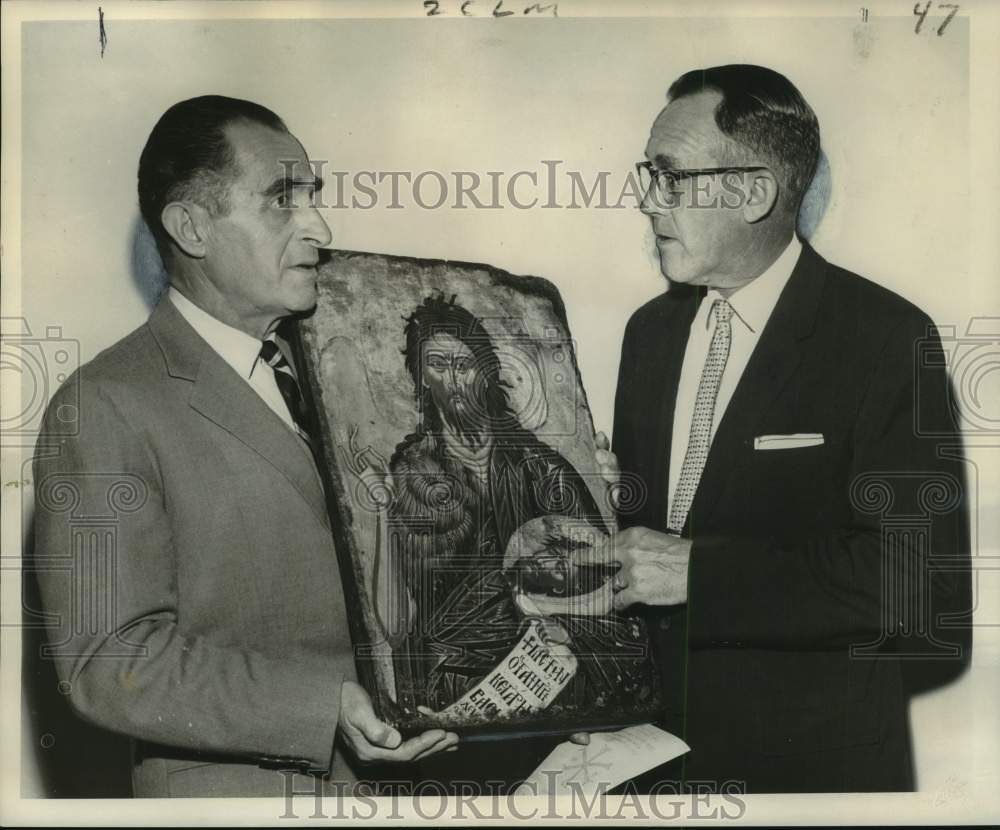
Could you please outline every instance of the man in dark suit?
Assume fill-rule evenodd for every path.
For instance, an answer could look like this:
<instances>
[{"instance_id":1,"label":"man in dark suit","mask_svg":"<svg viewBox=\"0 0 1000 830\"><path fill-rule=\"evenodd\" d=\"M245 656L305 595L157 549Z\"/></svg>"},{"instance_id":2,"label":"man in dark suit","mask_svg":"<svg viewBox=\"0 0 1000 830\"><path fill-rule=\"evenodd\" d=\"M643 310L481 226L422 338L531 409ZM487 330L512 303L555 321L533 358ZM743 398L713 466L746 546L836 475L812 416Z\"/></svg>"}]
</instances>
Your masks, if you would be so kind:
<instances>
[{"instance_id":1,"label":"man in dark suit","mask_svg":"<svg viewBox=\"0 0 1000 830\"><path fill-rule=\"evenodd\" d=\"M645 187L641 211L651 219L661 266L671 288L633 314L624 336L612 443L623 472L640 477L648 491L644 503L624 514L615 554L623 567L616 578L617 606L645 603L667 682L667 727L682 732L692 748L683 771L688 782L742 782L750 792L910 790L913 782L907 703L913 689L955 674L970 657L969 547L961 443L952 422L944 354L928 317L901 297L829 263L795 234L797 213L819 156L819 128L813 111L786 77L762 67L733 65L686 73L670 87L667 106L654 121L640 171Z\"/></svg>"},{"instance_id":2,"label":"man in dark suit","mask_svg":"<svg viewBox=\"0 0 1000 830\"><path fill-rule=\"evenodd\" d=\"M160 118L143 149L138 172L139 207L157 242L170 278L170 289L143 326L96 357L56 394L48 408L35 464L37 492L35 562L44 605L53 618L49 651L70 704L84 719L134 738L133 790L142 796L283 795L291 779L281 770L300 769L315 777L293 780L293 790L313 792L317 782L338 793L357 779L349 761L409 761L452 747L458 738L439 729L407 740L375 717L369 698L355 681L344 599L319 473L310 449L309 426L285 345L274 335L280 322L315 305L318 252L332 237L311 199L320 186L302 147L275 113L250 102L207 95L174 105Z\"/></svg>"}]
</instances>

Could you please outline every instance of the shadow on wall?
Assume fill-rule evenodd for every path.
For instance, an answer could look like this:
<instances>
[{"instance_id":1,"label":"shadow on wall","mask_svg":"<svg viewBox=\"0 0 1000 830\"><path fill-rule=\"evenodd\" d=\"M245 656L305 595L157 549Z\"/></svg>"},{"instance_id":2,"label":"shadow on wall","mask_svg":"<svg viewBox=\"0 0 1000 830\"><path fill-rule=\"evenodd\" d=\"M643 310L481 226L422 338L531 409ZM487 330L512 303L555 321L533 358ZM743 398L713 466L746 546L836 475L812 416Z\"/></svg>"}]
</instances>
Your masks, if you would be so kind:
<instances>
[{"instance_id":1,"label":"shadow on wall","mask_svg":"<svg viewBox=\"0 0 1000 830\"><path fill-rule=\"evenodd\" d=\"M801 239L808 241L818 228L829 204L832 186L831 171L827 157L821 150L817 164L817 169L801 204L797 221L797 231Z\"/></svg>"},{"instance_id":2,"label":"shadow on wall","mask_svg":"<svg viewBox=\"0 0 1000 830\"><path fill-rule=\"evenodd\" d=\"M133 222L130 258L131 274L134 283L148 308L153 308L167 287L168 279L153 236L141 216L137 214Z\"/></svg>"}]
</instances>

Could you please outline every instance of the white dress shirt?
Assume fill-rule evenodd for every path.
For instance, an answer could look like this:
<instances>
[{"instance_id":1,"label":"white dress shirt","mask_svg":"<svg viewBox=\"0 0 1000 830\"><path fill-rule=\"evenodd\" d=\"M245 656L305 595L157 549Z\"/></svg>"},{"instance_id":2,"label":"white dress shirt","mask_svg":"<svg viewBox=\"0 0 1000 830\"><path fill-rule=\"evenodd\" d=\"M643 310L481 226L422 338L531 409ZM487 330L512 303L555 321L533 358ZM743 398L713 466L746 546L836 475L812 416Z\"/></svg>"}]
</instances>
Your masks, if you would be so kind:
<instances>
[{"instance_id":1,"label":"white dress shirt","mask_svg":"<svg viewBox=\"0 0 1000 830\"><path fill-rule=\"evenodd\" d=\"M765 326L798 260L802 246L794 234L787 247L765 272L729 296L728 301L734 311L731 321L731 340L728 358L720 380L714 411L711 433L713 437ZM725 298L713 288L704 297L692 322L681 371L675 406L672 433L667 506L672 504L687 449L699 382L715 328L715 320L711 310L714 301Z\"/></svg>"},{"instance_id":2,"label":"white dress shirt","mask_svg":"<svg viewBox=\"0 0 1000 830\"><path fill-rule=\"evenodd\" d=\"M295 425L290 412L279 390L271 367L260 359L261 341L217 319L195 304L172 286L168 289L168 298L183 317L220 357L236 371L274 412L295 432Z\"/></svg>"}]
</instances>

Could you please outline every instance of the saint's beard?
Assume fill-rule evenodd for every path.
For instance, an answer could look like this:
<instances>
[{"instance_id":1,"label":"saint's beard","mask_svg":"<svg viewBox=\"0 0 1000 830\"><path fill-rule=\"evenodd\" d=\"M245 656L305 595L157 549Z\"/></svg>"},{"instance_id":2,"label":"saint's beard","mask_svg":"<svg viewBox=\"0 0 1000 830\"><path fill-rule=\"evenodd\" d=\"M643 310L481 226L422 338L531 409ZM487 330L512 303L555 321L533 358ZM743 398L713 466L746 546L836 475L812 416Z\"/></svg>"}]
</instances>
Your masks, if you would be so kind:
<instances>
[{"instance_id":1,"label":"saint's beard","mask_svg":"<svg viewBox=\"0 0 1000 830\"><path fill-rule=\"evenodd\" d=\"M485 445L489 436L489 430L488 417L484 411L470 402L469 398L465 394L460 394L451 398L436 403L442 422L464 442L475 448L479 448Z\"/></svg>"}]
</instances>

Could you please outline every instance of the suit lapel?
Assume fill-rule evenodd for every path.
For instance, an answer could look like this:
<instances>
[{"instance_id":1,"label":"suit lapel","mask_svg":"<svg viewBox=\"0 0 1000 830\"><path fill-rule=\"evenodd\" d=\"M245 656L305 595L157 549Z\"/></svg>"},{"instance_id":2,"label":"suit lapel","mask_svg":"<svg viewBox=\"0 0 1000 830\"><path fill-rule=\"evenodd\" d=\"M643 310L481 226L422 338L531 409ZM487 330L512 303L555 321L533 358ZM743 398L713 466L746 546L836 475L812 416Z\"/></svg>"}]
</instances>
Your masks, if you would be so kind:
<instances>
[{"instance_id":1,"label":"suit lapel","mask_svg":"<svg viewBox=\"0 0 1000 830\"><path fill-rule=\"evenodd\" d=\"M813 332L823 287L826 263L808 244L804 244L802 253L762 333L716 431L688 518L689 535L693 535L699 526L709 519L711 512L728 483L739 478L741 468L737 460L747 456L740 448L751 440L757 425L794 374L801 360L803 341Z\"/></svg>"},{"instance_id":2,"label":"suit lapel","mask_svg":"<svg viewBox=\"0 0 1000 830\"><path fill-rule=\"evenodd\" d=\"M187 378L193 383L189 403L192 408L232 435L275 467L291 484L312 509L322 524L329 527L329 519L324 504L323 492L308 448L267 405L245 380L238 375L193 329L168 300L163 299L150 317L150 326L163 352L171 376Z\"/></svg>"}]
</instances>

